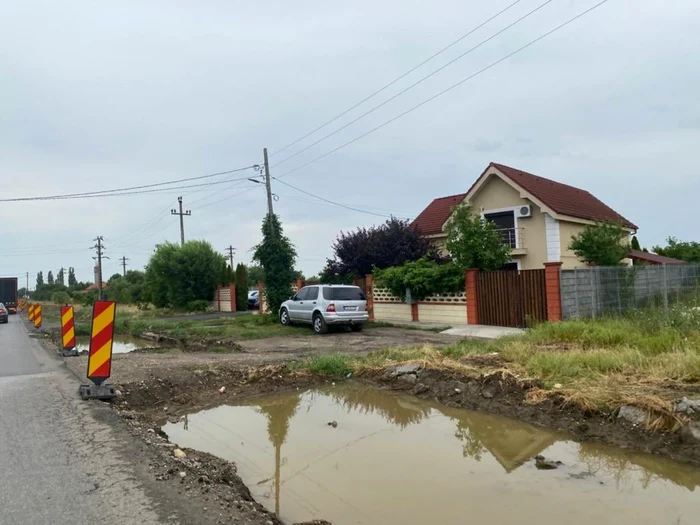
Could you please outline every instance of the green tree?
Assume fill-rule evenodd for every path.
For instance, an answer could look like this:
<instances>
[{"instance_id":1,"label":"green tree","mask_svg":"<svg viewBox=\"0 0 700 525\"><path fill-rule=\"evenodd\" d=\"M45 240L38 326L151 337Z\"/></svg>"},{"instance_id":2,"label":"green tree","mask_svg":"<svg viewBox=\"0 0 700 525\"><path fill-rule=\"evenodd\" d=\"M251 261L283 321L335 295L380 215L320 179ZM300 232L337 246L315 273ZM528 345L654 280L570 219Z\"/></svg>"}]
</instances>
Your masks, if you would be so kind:
<instances>
[{"instance_id":1,"label":"green tree","mask_svg":"<svg viewBox=\"0 0 700 525\"><path fill-rule=\"evenodd\" d=\"M473 212L470 206L466 205L456 206L446 225L447 240L446 247L454 262L460 269L477 268L484 270L492 270L499 269L510 260L511 247L503 243L503 238L498 232L494 223L486 220Z\"/></svg>"},{"instance_id":2,"label":"green tree","mask_svg":"<svg viewBox=\"0 0 700 525\"><path fill-rule=\"evenodd\" d=\"M36 289L45 284L44 283L43 272L41 271L40 270L37 274L36 281Z\"/></svg>"},{"instance_id":3,"label":"green tree","mask_svg":"<svg viewBox=\"0 0 700 525\"><path fill-rule=\"evenodd\" d=\"M663 247L655 246L651 249L657 254L693 263L700 263L700 243L693 241L680 241L674 237L669 237L666 242L667 246Z\"/></svg>"},{"instance_id":4,"label":"green tree","mask_svg":"<svg viewBox=\"0 0 700 525\"><path fill-rule=\"evenodd\" d=\"M258 282L265 282L265 274L264 270L261 265L252 264L247 267L248 288L255 288Z\"/></svg>"},{"instance_id":5,"label":"green tree","mask_svg":"<svg viewBox=\"0 0 700 525\"><path fill-rule=\"evenodd\" d=\"M613 223L597 223L593 225L588 225L578 234L573 236L569 247L576 255L580 259L589 264L600 266L619 266L622 260L629 255L630 245L628 241L629 233L621 225Z\"/></svg>"},{"instance_id":6,"label":"green tree","mask_svg":"<svg viewBox=\"0 0 700 525\"><path fill-rule=\"evenodd\" d=\"M236 294L236 309L239 311L245 311L248 307L248 279L246 266L240 262L236 268L235 276Z\"/></svg>"},{"instance_id":7,"label":"green tree","mask_svg":"<svg viewBox=\"0 0 700 525\"><path fill-rule=\"evenodd\" d=\"M145 285L151 302L158 307L172 307L180 309L189 309L194 302L211 301L221 277L221 270L225 261L222 255L216 253L208 242L201 240L187 241L183 246L170 243L160 244L150 259L145 271Z\"/></svg>"},{"instance_id":8,"label":"green tree","mask_svg":"<svg viewBox=\"0 0 700 525\"><path fill-rule=\"evenodd\" d=\"M25 297L27 294L27 288L23 287L18 289L18 296L21 297Z\"/></svg>"},{"instance_id":9,"label":"green tree","mask_svg":"<svg viewBox=\"0 0 700 525\"><path fill-rule=\"evenodd\" d=\"M281 223L276 215L268 214L263 221L262 229L263 241L255 247L253 259L263 267L266 277L264 294L269 310L276 316L282 303L292 295L291 285L296 275L294 268L296 256L296 251L292 243L283 233Z\"/></svg>"},{"instance_id":10,"label":"green tree","mask_svg":"<svg viewBox=\"0 0 700 525\"><path fill-rule=\"evenodd\" d=\"M355 277L362 277L372 272L374 268L385 268L398 266L410 261L415 261L424 257L436 258L435 250L430 242L421 236L419 232L410 226L408 221L392 217L383 224L367 228L360 228L352 232L341 232L332 246L334 258L328 259L321 276L324 283L350 282Z\"/></svg>"},{"instance_id":11,"label":"green tree","mask_svg":"<svg viewBox=\"0 0 700 525\"><path fill-rule=\"evenodd\" d=\"M464 290L464 284L465 274L464 270L452 262L441 264L424 258L417 261L408 262L400 266L383 269L375 269L373 273L376 282L390 289L394 296L405 298L407 289L410 289L412 300L421 300L430 295L435 293L456 292Z\"/></svg>"},{"instance_id":12,"label":"green tree","mask_svg":"<svg viewBox=\"0 0 700 525\"><path fill-rule=\"evenodd\" d=\"M55 281L58 284L65 285L65 273L63 268L62 268L57 272L56 276Z\"/></svg>"},{"instance_id":13,"label":"green tree","mask_svg":"<svg viewBox=\"0 0 700 525\"><path fill-rule=\"evenodd\" d=\"M75 276L75 270L73 267L69 267L68 272L68 287L72 289L76 287L77 281L76 277Z\"/></svg>"},{"instance_id":14,"label":"green tree","mask_svg":"<svg viewBox=\"0 0 700 525\"><path fill-rule=\"evenodd\" d=\"M48 274L47 280L47 284L52 285L54 284L54 277L52 271L49 271Z\"/></svg>"},{"instance_id":15,"label":"green tree","mask_svg":"<svg viewBox=\"0 0 700 525\"><path fill-rule=\"evenodd\" d=\"M637 237L636 235L632 237L631 244L631 249L634 250L641 251L641 247Z\"/></svg>"},{"instance_id":16,"label":"green tree","mask_svg":"<svg viewBox=\"0 0 700 525\"><path fill-rule=\"evenodd\" d=\"M230 284L235 282L235 272L228 263L224 260L223 264L221 268L220 276L220 280L219 284L226 286Z\"/></svg>"}]
</instances>

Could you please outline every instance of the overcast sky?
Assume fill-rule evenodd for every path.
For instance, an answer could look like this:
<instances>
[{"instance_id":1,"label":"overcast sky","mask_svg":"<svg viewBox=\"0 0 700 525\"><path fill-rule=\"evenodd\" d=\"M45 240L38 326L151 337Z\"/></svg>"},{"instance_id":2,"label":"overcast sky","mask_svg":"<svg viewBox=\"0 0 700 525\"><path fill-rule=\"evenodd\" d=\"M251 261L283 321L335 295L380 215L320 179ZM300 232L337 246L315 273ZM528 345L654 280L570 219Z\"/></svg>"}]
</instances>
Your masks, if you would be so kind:
<instances>
[{"instance_id":1,"label":"overcast sky","mask_svg":"<svg viewBox=\"0 0 700 525\"><path fill-rule=\"evenodd\" d=\"M262 147L270 149L273 176L279 177L360 135L470 75L597 3L593 0L555 0L509 30L356 123L288 161L280 161L355 118L516 20L545 0L525 0L381 94L309 138L280 153L274 153L369 95L514 1L452 0L421 2L357 0L351 3L311 1L86 1L42 2L0 2L0 197L18 197L110 189L199 176L262 162ZM413 218L435 197L464 192L492 160L588 190L639 226L642 246L662 243L669 234L685 240L699 240L694 217L700 201L700 9L698 0L610 0L602 6L531 47L361 140L281 179L313 194L381 215ZM193 215L185 219L186 238L206 238L218 251L235 245L237 261L249 262L266 206L264 191L235 174L205 180L232 180L225 184L160 193L94 199L0 204L0 275L29 275L33 287L36 272L74 266L80 280L92 280L92 238L104 235L108 256L104 277L119 271L118 257L129 257L129 268L142 268L157 242L179 240L179 221L169 213L180 193ZM382 222L385 218L329 205L274 181L275 209L299 253L298 267L307 275L319 272L339 231Z\"/></svg>"}]
</instances>

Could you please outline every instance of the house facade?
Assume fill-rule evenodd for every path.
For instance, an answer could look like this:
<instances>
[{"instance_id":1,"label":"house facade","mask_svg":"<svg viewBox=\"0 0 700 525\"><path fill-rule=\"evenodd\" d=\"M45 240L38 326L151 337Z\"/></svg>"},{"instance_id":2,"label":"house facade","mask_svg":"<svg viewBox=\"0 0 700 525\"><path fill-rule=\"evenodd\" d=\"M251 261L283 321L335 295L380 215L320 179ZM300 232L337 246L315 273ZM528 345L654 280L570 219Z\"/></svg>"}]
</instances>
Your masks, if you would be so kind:
<instances>
[{"instance_id":1,"label":"house facade","mask_svg":"<svg viewBox=\"0 0 700 525\"><path fill-rule=\"evenodd\" d=\"M466 193L434 199L411 224L424 237L430 239L447 255L444 248L446 239L445 226L455 206L468 203L475 212L494 222L505 244L510 245L512 261L506 267L521 269L541 269L546 262L561 262L564 269L585 266L568 247L572 237L597 221L619 223L632 234L638 229L635 225L591 194L584 190L499 164L491 163Z\"/></svg>"}]
</instances>

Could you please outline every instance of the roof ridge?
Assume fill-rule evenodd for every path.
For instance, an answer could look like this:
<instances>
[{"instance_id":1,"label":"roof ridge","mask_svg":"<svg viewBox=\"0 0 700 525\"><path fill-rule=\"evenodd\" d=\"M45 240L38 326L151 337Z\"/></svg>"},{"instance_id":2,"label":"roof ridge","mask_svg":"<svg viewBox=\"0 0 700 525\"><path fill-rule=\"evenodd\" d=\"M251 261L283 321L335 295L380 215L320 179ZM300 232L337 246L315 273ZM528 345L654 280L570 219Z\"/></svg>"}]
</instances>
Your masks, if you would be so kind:
<instances>
[{"instance_id":1,"label":"roof ridge","mask_svg":"<svg viewBox=\"0 0 700 525\"><path fill-rule=\"evenodd\" d=\"M594 196L589 191L579 187L568 184L552 179L531 173L518 168L511 167L501 163L491 162L491 166L492 165L497 168L501 167L528 175L546 181L563 186L565 186L585 193L589 195Z\"/></svg>"}]
</instances>

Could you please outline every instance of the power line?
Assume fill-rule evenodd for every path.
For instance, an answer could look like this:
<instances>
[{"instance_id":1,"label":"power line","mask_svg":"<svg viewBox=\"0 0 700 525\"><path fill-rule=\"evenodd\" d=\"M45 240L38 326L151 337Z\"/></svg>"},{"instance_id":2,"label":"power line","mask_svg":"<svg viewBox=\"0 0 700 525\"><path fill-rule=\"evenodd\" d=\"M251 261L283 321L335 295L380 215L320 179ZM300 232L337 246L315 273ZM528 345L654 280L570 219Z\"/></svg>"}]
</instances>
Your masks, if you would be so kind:
<instances>
[{"instance_id":1,"label":"power line","mask_svg":"<svg viewBox=\"0 0 700 525\"><path fill-rule=\"evenodd\" d=\"M517 0L506 7L455 40L401 75L352 106L300 138L278 150L271 155L271 158L291 147L347 114L393 85L435 58L466 38L482 27L510 9L522 0Z\"/></svg>"},{"instance_id":2,"label":"power line","mask_svg":"<svg viewBox=\"0 0 700 525\"><path fill-rule=\"evenodd\" d=\"M277 181L295 190L315 198L331 204L340 207L358 212L385 218L387 217L391 217L390 215L380 214L358 208L353 207L324 198L292 185L284 181L278 180L280 179L276 177L272 177Z\"/></svg>"},{"instance_id":3,"label":"power line","mask_svg":"<svg viewBox=\"0 0 700 525\"><path fill-rule=\"evenodd\" d=\"M275 167L303 153L311 148L352 125L420 84L429 78L453 64L524 20L543 8L554 0L546 0L546 1L513 22L479 43L437 69L426 75L381 103L370 109L349 122L317 140L304 148L278 162Z\"/></svg>"},{"instance_id":4,"label":"power line","mask_svg":"<svg viewBox=\"0 0 700 525\"><path fill-rule=\"evenodd\" d=\"M255 165L199 176L152 184L97 191L67 194L61 194L46 196L20 197L0 199L0 202L17 202L43 200L57 200L71 198L84 198L111 195L126 195L140 193L131 190L139 190L174 184L207 178L239 172L254 168ZM169 190L231 182L230 180L226 180L205 184L194 185L166 188L159 190L151 190L151 192L162 191L171 191ZM245 178L239 179L244 180Z\"/></svg>"},{"instance_id":5,"label":"power line","mask_svg":"<svg viewBox=\"0 0 700 525\"><path fill-rule=\"evenodd\" d=\"M443 95L456 88L468 81L484 73L490 69L503 62L578 19L608 2L608 0L602 0L601 2L582 12L556 27L485 67L436 94L424 100L418 104L401 113L364 133L314 159L291 170L284 173L275 179L282 183L281 178L310 165L356 142L382 128Z\"/></svg>"}]
</instances>

